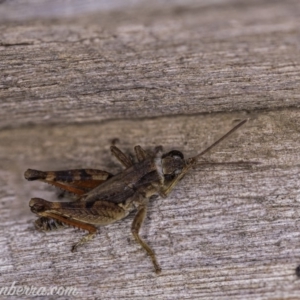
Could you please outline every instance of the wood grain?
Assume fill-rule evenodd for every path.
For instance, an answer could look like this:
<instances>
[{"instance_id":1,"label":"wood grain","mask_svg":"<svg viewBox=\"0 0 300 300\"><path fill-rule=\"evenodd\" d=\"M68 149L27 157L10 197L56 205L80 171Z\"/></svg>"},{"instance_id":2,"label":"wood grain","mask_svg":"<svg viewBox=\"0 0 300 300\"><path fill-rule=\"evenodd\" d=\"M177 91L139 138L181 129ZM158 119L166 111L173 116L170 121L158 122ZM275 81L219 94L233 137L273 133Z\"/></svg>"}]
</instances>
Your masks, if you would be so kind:
<instances>
[{"instance_id":1,"label":"wood grain","mask_svg":"<svg viewBox=\"0 0 300 300\"><path fill-rule=\"evenodd\" d=\"M44 9L47 1L41 1L36 19L16 9L15 14L1 21L0 62L0 201L1 205L0 236L0 287L10 287L13 282L19 286L49 287L53 286L76 287L82 299L222 299L299 299L299 282L294 269L300 264L299 177L300 172L299 45L299 23L300 9L297 1L222 1L216 2L178 1L166 6L160 0L143 8L143 2L88 14L72 13L68 19ZM113 139L118 139L117 146L129 154L137 144L149 149L162 144L165 150L178 149L188 157L200 152L245 117L249 120L241 129L205 157L215 162L253 161L261 163L250 167L231 164L210 166L200 165L184 178L168 198L153 200L150 204L148 217L143 226L142 235L154 249L163 271L159 277L155 274L150 260L131 235L130 230L133 214L121 222L100 228L96 238L76 253L71 253L71 247L84 233L71 228L62 231L43 234L34 229L35 216L29 211L28 202L33 196L55 201L59 193L49 185L25 181L23 174L27 168L50 170L74 168L97 168L116 173L122 169L110 154L109 147ZM7 2L0 4L0 17L14 5Z\"/></svg>"},{"instance_id":2,"label":"wood grain","mask_svg":"<svg viewBox=\"0 0 300 300\"><path fill-rule=\"evenodd\" d=\"M34 124L89 122L112 119L203 113L294 107L299 105L299 19L299 3L295 1L276 2L264 1L246 4L226 2L219 5L197 6L196 2L187 6L172 6L164 10L154 5L151 9L141 6L123 11L101 12L91 16L79 16L73 19L41 20L1 24L1 59L2 79L0 87L0 127L7 127Z\"/></svg>"}]
</instances>

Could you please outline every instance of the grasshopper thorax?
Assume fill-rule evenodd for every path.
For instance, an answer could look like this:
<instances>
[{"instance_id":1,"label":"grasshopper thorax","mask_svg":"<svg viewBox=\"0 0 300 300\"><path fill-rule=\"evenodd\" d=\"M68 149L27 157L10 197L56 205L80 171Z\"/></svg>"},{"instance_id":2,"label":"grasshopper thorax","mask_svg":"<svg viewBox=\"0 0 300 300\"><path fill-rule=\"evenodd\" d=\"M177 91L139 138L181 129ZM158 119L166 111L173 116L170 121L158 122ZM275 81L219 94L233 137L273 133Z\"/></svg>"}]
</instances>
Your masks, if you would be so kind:
<instances>
[{"instance_id":1,"label":"grasshopper thorax","mask_svg":"<svg viewBox=\"0 0 300 300\"><path fill-rule=\"evenodd\" d=\"M177 175L181 173L186 164L184 158L183 154L179 151L177 150L174 150L162 155L162 171L165 178L165 179L169 180L173 179Z\"/></svg>"}]
</instances>

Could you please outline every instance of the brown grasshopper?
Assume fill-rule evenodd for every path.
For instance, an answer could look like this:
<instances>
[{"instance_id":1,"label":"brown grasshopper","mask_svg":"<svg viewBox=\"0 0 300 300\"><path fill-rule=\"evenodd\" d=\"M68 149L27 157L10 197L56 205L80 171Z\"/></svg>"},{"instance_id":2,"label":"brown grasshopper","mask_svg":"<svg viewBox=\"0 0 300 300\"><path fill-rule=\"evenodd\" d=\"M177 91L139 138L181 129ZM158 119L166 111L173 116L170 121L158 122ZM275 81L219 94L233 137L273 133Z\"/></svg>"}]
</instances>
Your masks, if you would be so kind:
<instances>
[{"instance_id":1,"label":"brown grasshopper","mask_svg":"<svg viewBox=\"0 0 300 300\"><path fill-rule=\"evenodd\" d=\"M154 152L145 151L140 145L134 148L137 160L136 164L115 146L111 146L112 153L126 169L115 175L105 171L93 169L80 169L61 171L50 171L46 172L29 169L25 172L25 178L30 181L37 180L45 182L77 195L77 200L70 202L50 202L40 198L32 198L29 203L32 212L41 217L35 221L35 227L40 230L47 231L57 229L67 225L77 227L90 232L72 247L72 251L76 251L77 247L92 239L96 233L96 226L109 224L125 218L132 210L137 210L131 229L132 233L136 240L146 251L152 260L156 273L160 273L161 269L156 259L155 253L139 235L139 231L147 213L147 207L149 200L152 196L158 195L164 198L168 196L173 189L189 170L198 163L200 158L244 124L247 120L243 120L209 147L194 157L186 159L180 151L174 150L163 155L161 146L157 147Z\"/></svg>"}]
</instances>

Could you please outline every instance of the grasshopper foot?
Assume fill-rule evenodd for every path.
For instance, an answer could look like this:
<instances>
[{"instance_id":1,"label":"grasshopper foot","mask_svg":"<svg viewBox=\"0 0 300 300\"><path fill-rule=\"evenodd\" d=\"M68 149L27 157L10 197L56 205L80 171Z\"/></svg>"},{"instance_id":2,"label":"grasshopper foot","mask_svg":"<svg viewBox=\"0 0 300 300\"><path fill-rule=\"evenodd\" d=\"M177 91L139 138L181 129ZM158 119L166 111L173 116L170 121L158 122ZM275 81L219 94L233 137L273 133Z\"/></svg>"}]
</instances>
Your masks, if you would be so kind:
<instances>
[{"instance_id":1,"label":"grasshopper foot","mask_svg":"<svg viewBox=\"0 0 300 300\"><path fill-rule=\"evenodd\" d=\"M154 265L156 274L160 274L162 270L160 266L158 265Z\"/></svg>"},{"instance_id":2,"label":"grasshopper foot","mask_svg":"<svg viewBox=\"0 0 300 300\"><path fill-rule=\"evenodd\" d=\"M78 247L84 244L90 240L94 237L96 233L94 232L92 233L90 233L82 238L83 239L78 240L80 241L78 242L72 246L71 250L72 252L76 252Z\"/></svg>"}]
</instances>

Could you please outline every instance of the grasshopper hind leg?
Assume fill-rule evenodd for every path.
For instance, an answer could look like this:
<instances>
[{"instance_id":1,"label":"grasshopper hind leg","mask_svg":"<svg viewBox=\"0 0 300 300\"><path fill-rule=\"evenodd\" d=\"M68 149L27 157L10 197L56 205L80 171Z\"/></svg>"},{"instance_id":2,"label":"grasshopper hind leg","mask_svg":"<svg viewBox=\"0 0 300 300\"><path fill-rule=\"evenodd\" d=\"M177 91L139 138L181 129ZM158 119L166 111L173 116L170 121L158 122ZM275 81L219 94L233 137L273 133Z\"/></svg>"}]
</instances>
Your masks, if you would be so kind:
<instances>
[{"instance_id":1,"label":"grasshopper hind leg","mask_svg":"<svg viewBox=\"0 0 300 300\"><path fill-rule=\"evenodd\" d=\"M50 213L52 218L71 226L78 227L76 228L87 230L89 233L80 239L79 242L76 243L72 246L71 251L74 252L76 251L78 247L84 244L89 241L96 235L97 229L95 226L81 222L76 220L72 220L62 216Z\"/></svg>"},{"instance_id":2,"label":"grasshopper hind leg","mask_svg":"<svg viewBox=\"0 0 300 300\"><path fill-rule=\"evenodd\" d=\"M67 226L71 226L76 227L80 229L87 230L89 233L83 237L76 243L72 246L71 251L74 252L76 251L78 247L84 244L90 240L96 235L97 229L95 226L78 221L77 220L69 219L66 217L49 212L44 212L40 214L44 215L37 220L36 219L35 225L37 229L45 231L53 230L61 228Z\"/></svg>"},{"instance_id":3,"label":"grasshopper hind leg","mask_svg":"<svg viewBox=\"0 0 300 300\"><path fill-rule=\"evenodd\" d=\"M79 240L80 241L76 243L72 246L71 250L72 252L76 252L78 247L84 244L92 239L93 239L93 238L96 234L96 232L90 232L90 233L86 235Z\"/></svg>"},{"instance_id":4,"label":"grasshopper hind leg","mask_svg":"<svg viewBox=\"0 0 300 300\"><path fill-rule=\"evenodd\" d=\"M51 231L60 229L68 227L67 226L67 225L61 221L46 217L41 217L37 219L34 224L36 229L40 231Z\"/></svg>"}]
</instances>

